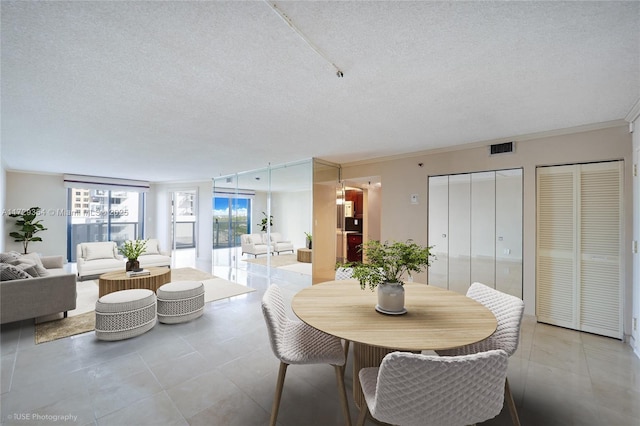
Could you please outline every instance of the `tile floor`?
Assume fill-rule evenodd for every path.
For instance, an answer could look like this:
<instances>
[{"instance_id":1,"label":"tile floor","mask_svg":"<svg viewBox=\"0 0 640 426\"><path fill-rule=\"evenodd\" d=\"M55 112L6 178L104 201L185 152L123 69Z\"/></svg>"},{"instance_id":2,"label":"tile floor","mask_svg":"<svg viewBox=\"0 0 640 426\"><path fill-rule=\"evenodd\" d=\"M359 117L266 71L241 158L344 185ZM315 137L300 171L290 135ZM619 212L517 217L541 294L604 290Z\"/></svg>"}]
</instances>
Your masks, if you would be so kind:
<instances>
[{"instance_id":1,"label":"tile floor","mask_svg":"<svg viewBox=\"0 0 640 426\"><path fill-rule=\"evenodd\" d=\"M257 289L254 293L208 304L202 317L189 323L174 325L157 324L150 332L132 339L118 342L100 342L90 333L38 345L34 345L34 327L31 321L3 325L0 332L1 362L1 425L63 424L80 425L214 425L235 426L267 425L279 363L271 353L259 303L269 279L257 268L245 271L246 284ZM536 323L532 317L525 317L519 351L510 359L509 379L523 425L611 425L630 426L640 424L640 361L624 342ZM321 366L292 366L288 369L279 418L281 426L344 425L335 388L335 382L332 367ZM271 274L270 280L281 286L289 299L301 288L310 284L308 276L283 272ZM489 425L510 425L508 410L504 410L497 418L483 423ZM351 394L352 374L350 364L346 374L347 392ZM356 407L351 403L352 422L358 417Z\"/></svg>"}]
</instances>

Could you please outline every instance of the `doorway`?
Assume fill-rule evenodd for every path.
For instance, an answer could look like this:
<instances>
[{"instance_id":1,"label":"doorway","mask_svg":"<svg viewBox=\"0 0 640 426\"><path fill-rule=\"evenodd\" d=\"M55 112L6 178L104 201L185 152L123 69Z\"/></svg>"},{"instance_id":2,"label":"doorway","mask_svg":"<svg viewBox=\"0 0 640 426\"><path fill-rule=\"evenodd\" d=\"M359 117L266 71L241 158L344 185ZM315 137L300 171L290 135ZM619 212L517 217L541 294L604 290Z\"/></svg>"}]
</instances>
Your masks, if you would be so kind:
<instances>
[{"instance_id":1,"label":"doorway","mask_svg":"<svg viewBox=\"0 0 640 426\"><path fill-rule=\"evenodd\" d=\"M197 205L198 193L197 189L191 189L171 192L171 230L170 235L172 267L195 267L196 262L197 232Z\"/></svg>"},{"instance_id":2,"label":"doorway","mask_svg":"<svg viewBox=\"0 0 640 426\"><path fill-rule=\"evenodd\" d=\"M364 242L371 240L380 240L380 209L381 181L379 176L368 176L370 177L355 178L342 181L341 189L337 193L336 202L338 206L336 249L338 263L363 262L361 246Z\"/></svg>"}]
</instances>

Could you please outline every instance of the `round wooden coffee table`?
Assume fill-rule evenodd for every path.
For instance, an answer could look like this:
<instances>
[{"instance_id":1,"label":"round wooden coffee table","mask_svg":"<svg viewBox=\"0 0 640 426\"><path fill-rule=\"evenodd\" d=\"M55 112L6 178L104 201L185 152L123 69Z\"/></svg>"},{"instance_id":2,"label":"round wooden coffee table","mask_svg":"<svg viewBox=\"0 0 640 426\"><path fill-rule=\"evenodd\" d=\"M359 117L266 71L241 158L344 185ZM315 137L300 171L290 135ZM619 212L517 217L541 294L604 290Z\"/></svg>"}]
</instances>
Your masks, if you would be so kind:
<instances>
[{"instance_id":1,"label":"round wooden coffee table","mask_svg":"<svg viewBox=\"0 0 640 426\"><path fill-rule=\"evenodd\" d=\"M171 281L171 269L164 267L150 267L145 269L150 271L149 275L134 277L127 277L126 272L122 271L111 272L103 274L99 277L99 297L116 291L132 289L148 289L155 292L162 285Z\"/></svg>"}]
</instances>

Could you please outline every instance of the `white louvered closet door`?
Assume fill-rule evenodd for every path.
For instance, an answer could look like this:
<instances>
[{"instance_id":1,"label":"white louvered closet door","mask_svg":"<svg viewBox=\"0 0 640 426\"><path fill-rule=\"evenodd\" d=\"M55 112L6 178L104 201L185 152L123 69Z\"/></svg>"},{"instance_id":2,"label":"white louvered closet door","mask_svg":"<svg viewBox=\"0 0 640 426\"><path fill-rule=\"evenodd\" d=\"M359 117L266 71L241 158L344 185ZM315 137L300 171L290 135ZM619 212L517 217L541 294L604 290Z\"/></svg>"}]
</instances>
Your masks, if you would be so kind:
<instances>
[{"instance_id":1,"label":"white louvered closet door","mask_svg":"<svg viewBox=\"0 0 640 426\"><path fill-rule=\"evenodd\" d=\"M565 327L574 328L576 323L577 302L575 298L576 268L576 243L575 218L577 214L575 184L575 166L538 168L537 173L537 238L538 242L536 274L537 314L539 321Z\"/></svg>"},{"instance_id":2,"label":"white louvered closet door","mask_svg":"<svg viewBox=\"0 0 640 426\"><path fill-rule=\"evenodd\" d=\"M622 339L622 263L622 162L613 162L538 168L537 173L537 314L538 321Z\"/></svg>"}]
</instances>

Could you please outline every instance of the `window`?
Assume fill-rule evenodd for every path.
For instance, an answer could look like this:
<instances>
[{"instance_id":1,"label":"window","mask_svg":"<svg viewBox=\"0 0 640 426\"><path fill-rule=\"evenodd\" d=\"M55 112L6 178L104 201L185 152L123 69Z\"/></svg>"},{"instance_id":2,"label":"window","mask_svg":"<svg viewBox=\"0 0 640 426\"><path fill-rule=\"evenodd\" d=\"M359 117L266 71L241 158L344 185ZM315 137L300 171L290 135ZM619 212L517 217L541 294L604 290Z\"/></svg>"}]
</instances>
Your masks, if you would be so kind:
<instances>
[{"instance_id":1,"label":"window","mask_svg":"<svg viewBox=\"0 0 640 426\"><path fill-rule=\"evenodd\" d=\"M69 206L74 205L73 213L68 219L68 260L76 261L76 245L83 242L104 241L113 241L120 245L126 240L142 238L143 234L144 202L144 194L136 191L116 191L89 189L83 189L93 201L84 205L72 202L73 193L78 194L81 189L69 189Z\"/></svg>"},{"instance_id":2,"label":"window","mask_svg":"<svg viewBox=\"0 0 640 426\"><path fill-rule=\"evenodd\" d=\"M251 200L247 198L224 197L216 196L213 200L213 248L227 248L240 246L240 236L251 232L249 220L251 216Z\"/></svg>"}]
</instances>

